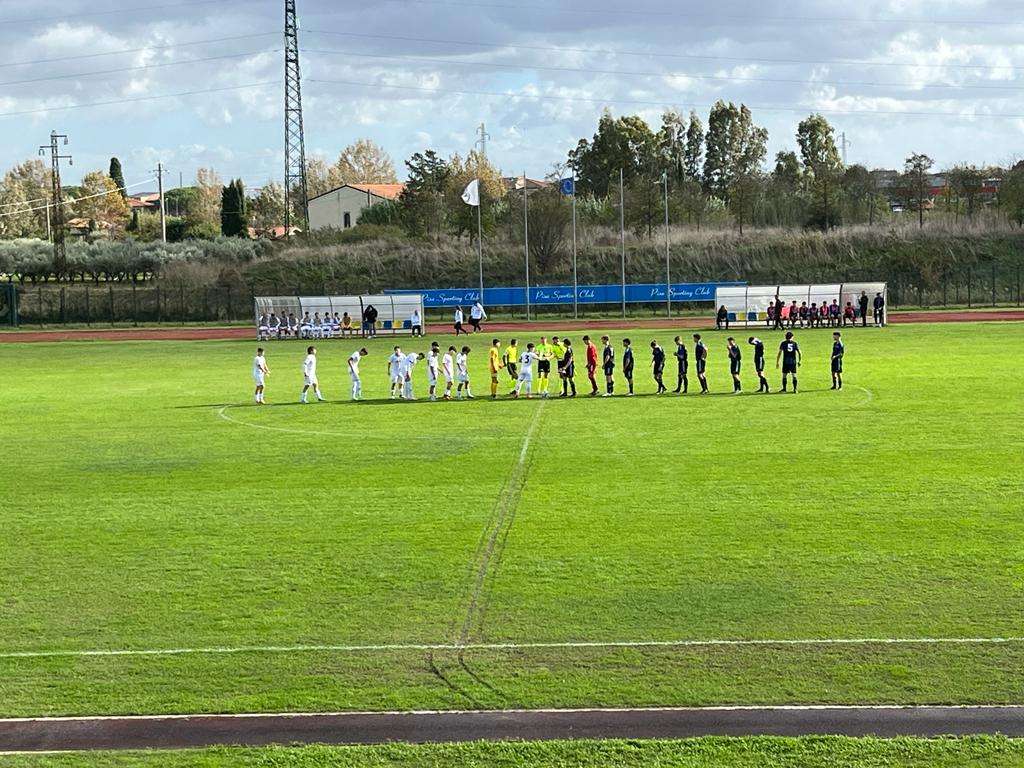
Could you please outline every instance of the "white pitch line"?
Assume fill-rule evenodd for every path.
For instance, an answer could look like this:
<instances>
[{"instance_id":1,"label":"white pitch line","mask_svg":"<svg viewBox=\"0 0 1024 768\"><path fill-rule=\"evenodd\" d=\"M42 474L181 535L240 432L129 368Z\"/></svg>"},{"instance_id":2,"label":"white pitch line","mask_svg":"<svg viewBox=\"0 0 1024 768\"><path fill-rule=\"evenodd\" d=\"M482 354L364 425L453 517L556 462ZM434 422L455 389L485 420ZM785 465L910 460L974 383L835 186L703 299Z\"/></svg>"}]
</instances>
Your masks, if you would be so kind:
<instances>
[{"instance_id":1,"label":"white pitch line","mask_svg":"<svg viewBox=\"0 0 1024 768\"><path fill-rule=\"evenodd\" d=\"M182 655L263 653L265 654L323 652L353 653L422 651L509 650L655 648L778 646L918 645L952 645L1024 643L1024 636L978 637L865 638L771 639L698 639L635 641L582 641L461 643L331 644L272 646L219 646L159 649L105 649L83 650L19 651L0 652L0 659L67 657L171 656Z\"/></svg>"}]
</instances>

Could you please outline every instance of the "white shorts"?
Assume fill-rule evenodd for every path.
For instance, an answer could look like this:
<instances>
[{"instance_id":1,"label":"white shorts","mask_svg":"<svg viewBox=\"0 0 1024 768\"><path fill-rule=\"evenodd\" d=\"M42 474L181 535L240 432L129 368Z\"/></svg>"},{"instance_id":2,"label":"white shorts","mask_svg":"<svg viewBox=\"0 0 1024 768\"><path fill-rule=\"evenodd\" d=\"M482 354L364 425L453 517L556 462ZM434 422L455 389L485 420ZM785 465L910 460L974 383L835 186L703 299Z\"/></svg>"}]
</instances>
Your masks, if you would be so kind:
<instances>
[{"instance_id":1,"label":"white shorts","mask_svg":"<svg viewBox=\"0 0 1024 768\"><path fill-rule=\"evenodd\" d=\"M404 374L401 372L391 371L390 378L392 383L398 383L404 381Z\"/></svg>"},{"instance_id":2,"label":"white shorts","mask_svg":"<svg viewBox=\"0 0 1024 768\"><path fill-rule=\"evenodd\" d=\"M265 374L261 372L259 373L254 373L253 376L254 381L257 386L263 386L265 381Z\"/></svg>"},{"instance_id":3,"label":"white shorts","mask_svg":"<svg viewBox=\"0 0 1024 768\"><path fill-rule=\"evenodd\" d=\"M353 373L350 369L350 377L353 383L357 383L361 380L360 379L359 375L357 373Z\"/></svg>"},{"instance_id":4,"label":"white shorts","mask_svg":"<svg viewBox=\"0 0 1024 768\"><path fill-rule=\"evenodd\" d=\"M427 375L428 383L432 386L437 384L438 378L438 372L433 370L428 369Z\"/></svg>"},{"instance_id":5,"label":"white shorts","mask_svg":"<svg viewBox=\"0 0 1024 768\"><path fill-rule=\"evenodd\" d=\"M312 376L304 375L304 384L307 386L318 386L318 380L316 376Z\"/></svg>"},{"instance_id":6,"label":"white shorts","mask_svg":"<svg viewBox=\"0 0 1024 768\"><path fill-rule=\"evenodd\" d=\"M460 383L469 383L469 377L468 373L460 373L456 375L456 381Z\"/></svg>"},{"instance_id":7,"label":"white shorts","mask_svg":"<svg viewBox=\"0 0 1024 768\"><path fill-rule=\"evenodd\" d=\"M521 372L518 377L518 380L522 382L532 382L533 376L532 372L530 373Z\"/></svg>"}]
</instances>

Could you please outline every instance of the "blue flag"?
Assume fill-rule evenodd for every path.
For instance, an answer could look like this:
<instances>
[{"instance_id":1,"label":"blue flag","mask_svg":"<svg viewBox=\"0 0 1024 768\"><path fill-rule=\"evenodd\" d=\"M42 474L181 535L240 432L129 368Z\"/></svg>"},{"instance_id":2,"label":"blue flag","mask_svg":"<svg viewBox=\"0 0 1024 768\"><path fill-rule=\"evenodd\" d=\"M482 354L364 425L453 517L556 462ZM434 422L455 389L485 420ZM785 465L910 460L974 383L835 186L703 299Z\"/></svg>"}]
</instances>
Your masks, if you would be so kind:
<instances>
[{"instance_id":1,"label":"blue flag","mask_svg":"<svg viewBox=\"0 0 1024 768\"><path fill-rule=\"evenodd\" d=\"M568 196L573 196L575 191L574 178L563 178L560 182L560 190L563 195Z\"/></svg>"}]
</instances>

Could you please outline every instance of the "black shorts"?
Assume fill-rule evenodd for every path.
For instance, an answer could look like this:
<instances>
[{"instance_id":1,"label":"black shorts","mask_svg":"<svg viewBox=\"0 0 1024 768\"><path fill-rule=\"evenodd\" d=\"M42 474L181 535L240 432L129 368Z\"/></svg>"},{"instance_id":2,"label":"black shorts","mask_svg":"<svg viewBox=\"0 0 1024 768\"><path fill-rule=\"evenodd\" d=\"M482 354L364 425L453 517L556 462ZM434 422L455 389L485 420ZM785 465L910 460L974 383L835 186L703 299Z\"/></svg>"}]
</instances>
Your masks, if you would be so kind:
<instances>
[{"instance_id":1,"label":"black shorts","mask_svg":"<svg viewBox=\"0 0 1024 768\"><path fill-rule=\"evenodd\" d=\"M664 364L656 364L653 368L653 374L655 377L659 377L663 374L664 370Z\"/></svg>"},{"instance_id":2,"label":"black shorts","mask_svg":"<svg viewBox=\"0 0 1024 768\"><path fill-rule=\"evenodd\" d=\"M698 359L696 362L696 369L698 374L703 374L706 370L706 360L702 359Z\"/></svg>"},{"instance_id":3,"label":"black shorts","mask_svg":"<svg viewBox=\"0 0 1024 768\"><path fill-rule=\"evenodd\" d=\"M509 362L506 366L508 372L511 378L517 378L517 364L513 362Z\"/></svg>"},{"instance_id":4,"label":"black shorts","mask_svg":"<svg viewBox=\"0 0 1024 768\"><path fill-rule=\"evenodd\" d=\"M603 366L604 375L609 376L613 375L614 367L613 363L612 365L607 364Z\"/></svg>"},{"instance_id":5,"label":"black shorts","mask_svg":"<svg viewBox=\"0 0 1024 768\"><path fill-rule=\"evenodd\" d=\"M631 379L633 376L633 371L634 371L633 367L625 368L624 366L623 370L623 374L627 379Z\"/></svg>"},{"instance_id":6,"label":"black shorts","mask_svg":"<svg viewBox=\"0 0 1024 768\"><path fill-rule=\"evenodd\" d=\"M550 373L550 360L539 360L537 366L538 374L549 375Z\"/></svg>"},{"instance_id":7,"label":"black shorts","mask_svg":"<svg viewBox=\"0 0 1024 768\"><path fill-rule=\"evenodd\" d=\"M782 368L782 372L785 376L785 374L797 374L797 364L795 360L793 361L783 361Z\"/></svg>"},{"instance_id":8,"label":"black shorts","mask_svg":"<svg viewBox=\"0 0 1024 768\"><path fill-rule=\"evenodd\" d=\"M755 371L759 373L763 372L765 368L765 362L763 357L761 358L755 358L754 363Z\"/></svg>"},{"instance_id":9,"label":"black shorts","mask_svg":"<svg viewBox=\"0 0 1024 768\"><path fill-rule=\"evenodd\" d=\"M678 373L681 375L686 375L688 372L688 361L680 361L678 365Z\"/></svg>"},{"instance_id":10,"label":"black shorts","mask_svg":"<svg viewBox=\"0 0 1024 768\"><path fill-rule=\"evenodd\" d=\"M842 360L843 359L840 358L831 360L831 373L842 373L843 369Z\"/></svg>"},{"instance_id":11,"label":"black shorts","mask_svg":"<svg viewBox=\"0 0 1024 768\"><path fill-rule=\"evenodd\" d=\"M741 361L730 361L730 370L732 374L739 374L741 366Z\"/></svg>"},{"instance_id":12,"label":"black shorts","mask_svg":"<svg viewBox=\"0 0 1024 768\"><path fill-rule=\"evenodd\" d=\"M561 373L564 378L570 379L574 377L575 373L574 363L570 363L561 369Z\"/></svg>"}]
</instances>

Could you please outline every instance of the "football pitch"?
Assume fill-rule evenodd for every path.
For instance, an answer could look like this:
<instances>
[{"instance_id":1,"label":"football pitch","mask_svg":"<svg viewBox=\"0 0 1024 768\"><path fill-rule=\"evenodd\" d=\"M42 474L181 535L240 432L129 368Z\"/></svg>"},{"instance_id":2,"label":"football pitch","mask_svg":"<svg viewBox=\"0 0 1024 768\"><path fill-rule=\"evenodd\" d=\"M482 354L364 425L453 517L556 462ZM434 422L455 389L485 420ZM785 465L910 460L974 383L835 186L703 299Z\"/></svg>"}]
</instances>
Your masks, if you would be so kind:
<instances>
[{"instance_id":1,"label":"football pitch","mask_svg":"<svg viewBox=\"0 0 1024 768\"><path fill-rule=\"evenodd\" d=\"M251 404L252 341L0 344L0 432L4 453L0 563L0 716L43 715L832 703L1007 703L1024 701L1024 438L1023 323L968 323L847 330L845 389L829 392L829 330L797 332L804 356L799 395L757 395L749 349L744 344L744 396L732 396L723 334L708 331L710 396L656 396L648 365L652 337L670 349L673 331L628 330L637 351L637 397L488 401L486 370L490 333L469 338L474 402L397 402L387 399L388 338L371 342L362 366L365 402L349 403L345 359L360 342L320 341L320 383L329 402L298 405L304 342L268 343L267 408ZM779 387L773 359L782 336L757 330L769 350L771 388ZM428 339L400 341L405 349L426 350ZM426 395L423 369L417 372L417 396ZM675 386L671 357L665 381Z\"/></svg>"}]
</instances>

